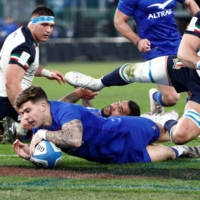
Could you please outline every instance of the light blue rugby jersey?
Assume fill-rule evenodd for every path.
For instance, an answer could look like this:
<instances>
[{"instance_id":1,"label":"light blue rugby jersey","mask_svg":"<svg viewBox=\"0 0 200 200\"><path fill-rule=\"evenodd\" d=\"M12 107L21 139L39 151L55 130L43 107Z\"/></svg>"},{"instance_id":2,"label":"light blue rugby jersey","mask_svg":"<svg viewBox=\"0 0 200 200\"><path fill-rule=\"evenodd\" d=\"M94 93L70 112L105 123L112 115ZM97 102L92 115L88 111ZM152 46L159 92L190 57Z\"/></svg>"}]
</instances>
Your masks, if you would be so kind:
<instances>
[{"instance_id":1,"label":"light blue rugby jersey","mask_svg":"<svg viewBox=\"0 0 200 200\"><path fill-rule=\"evenodd\" d=\"M95 115L89 111L85 107L75 104L65 103L67 102L50 101L51 113L53 117L53 121L51 126L46 130L61 130L62 125L72 120L77 119L81 121L83 126L83 144L78 148L62 148L62 150L68 154L89 160L90 161L94 161L102 163L117 163L140 162L151 162L148 154L146 151L146 146L151 143L158 139L159 135L159 130L155 123L145 118L139 117L132 117L128 116L124 117L111 117L107 118L99 117ZM40 127L40 129L47 129L44 127ZM147 129L148 125L149 127L148 132Z\"/></svg>"},{"instance_id":2,"label":"light blue rugby jersey","mask_svg":"<svg viewBox=\"0 0 200 200\"><path fill-rule=\"evenodd\" d=\"M138 35L142 38L147 38L151 43L151 50L147 53L142 53L144 59L149 60L159 56L161 56L177 54L179 44L181 40L181 36L178 30L177 31L177 26L174 17L174 8L177 2L184 3L186 0L149 0L151 1L143 0L119 0L118 8L120 11L128 16L133 17L137 25Z\"/></svg>"}]
</instances>

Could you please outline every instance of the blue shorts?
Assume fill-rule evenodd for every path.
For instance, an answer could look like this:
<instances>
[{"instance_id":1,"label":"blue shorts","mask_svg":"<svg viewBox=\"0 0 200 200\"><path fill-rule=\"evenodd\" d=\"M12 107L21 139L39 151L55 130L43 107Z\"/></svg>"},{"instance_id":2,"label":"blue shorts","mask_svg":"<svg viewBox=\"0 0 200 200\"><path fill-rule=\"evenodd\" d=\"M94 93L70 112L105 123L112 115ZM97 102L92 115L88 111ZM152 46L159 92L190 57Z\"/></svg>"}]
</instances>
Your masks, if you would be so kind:
<instances>
[{"instance_id":1,"label":"blue shorts","mask_svg":"<svg viewBox=\"0 0 200 200\"><path fill-rule=\"evenodd\" d=\"M2 119L6 117L11 117L13 120L18 121L18 117L19 115L15 109L13 107L7 97L0 97L0 121L4 120Z\"/></svg>"},{"instance_id":2,"label":"blue shorts","mask_svg":"<svg viewBox=\"0 0 200 200\"><path fill-rule=\"evenodd\" d=\"M177 58L175 57L177 56L169 56L168 58L167 65L168 73L173 86L177 92L178 93L190 91L192 93L192 97L189 99L197 103L200 103L200 78L196 70L189 69L188 67L175 68L174 65L175 65L173 59Z\"/></svg>"}]
</instances>

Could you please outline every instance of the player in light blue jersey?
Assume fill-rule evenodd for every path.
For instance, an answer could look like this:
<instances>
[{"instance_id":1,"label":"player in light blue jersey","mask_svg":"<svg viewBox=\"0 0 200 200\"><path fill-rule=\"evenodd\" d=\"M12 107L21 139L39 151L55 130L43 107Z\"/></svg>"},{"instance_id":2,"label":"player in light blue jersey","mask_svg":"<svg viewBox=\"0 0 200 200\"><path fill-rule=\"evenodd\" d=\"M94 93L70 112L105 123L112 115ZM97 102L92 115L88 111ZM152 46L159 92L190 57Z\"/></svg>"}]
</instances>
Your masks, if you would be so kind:
<instances>
[{"instance_id":1,"label":"player in light blue jersey","mask_svg":"<svg viewBox=\"0 0 200 200\"><path fill-rule=\"evenodd\" d=\"M169 159L174 159L180 155L187 153L189 148L181 146L172 148L160 145L153 145L152 143L156 141L167 141L169 138L167 133L163 132L163 128L154 122L148 119L140 117L133 117L129 116L104 118L96 116L90 112L83 106L55 101L48 101L46 94L40 87L35 86L31 86L19 94L16 99L15 104L23 118L25 120L32 125L36 132L32 140L29 148L27 145L17 141L12 145L17 154L24 158L29 158L33 153L36 145L43 139L49 140L61 148L63 152L74 156L101 163L119 163L146 162L154 162Z\"/></svg>"},{"instance_id":2,"label":"player in light blue jersey","mask_svg":"<svg viewBox=\"0 0 200 200\"><path fill-rule=\"evenodd\" d=\"M197 13L199 9L198 5L196 4L194 0L153 0L149 1L145 0L120 0L117 8L115 13L114 22L116 28L122 35L128 39L137 46L138 50L142 53L144 59L147 60L153 59L160 56L174 55L177 54L178 48L181 40L181 36L178 30L174 15L174 10L178 2L184 5L191 16ZM150 108L151 112L154 113L163 112L159 105L164 106L172 106L176 104L180 97L180 95L175 91L173 87L157 84L160 92L156 89L149 91L149 96L151 101ZM137 30L137 33L135 33L127 22L129 21L132 16L135 21ZM109 79L111 83L114 79ZM160 70L158 65L158 70Z\"/></svg>"}]
</instances>

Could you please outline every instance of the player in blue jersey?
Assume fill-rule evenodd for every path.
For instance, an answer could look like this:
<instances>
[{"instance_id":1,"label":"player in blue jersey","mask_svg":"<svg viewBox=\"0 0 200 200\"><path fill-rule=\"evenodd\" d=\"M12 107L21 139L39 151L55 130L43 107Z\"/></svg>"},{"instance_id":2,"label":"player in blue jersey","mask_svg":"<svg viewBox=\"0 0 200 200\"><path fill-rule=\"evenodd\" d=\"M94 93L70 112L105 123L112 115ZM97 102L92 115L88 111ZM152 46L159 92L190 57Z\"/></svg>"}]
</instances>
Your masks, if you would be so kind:
<instances>
[{"instance_id":1,"label":"player in blue jersey","mask_svg":"<svg viewBox=\"0 0 200 200\"><path fill-rule=\"evenodd\" d=\"M132 116L140 116L140 109L139 105L135 102L131 100L121 100L117 102L115 102L109 105L102 108L103 109L94 108L90 100L94 98L98 93L99 92L94 92L90 90L86 89L77 88L75 91L61 98L59 101L74 103L78 102L81 98L82 102L82 105L86 107L89 111L97 115L98 116L106 117L115 116L123 116L127 115Z\"/></svg>"},{"instance_id":2,"label":"player in blue jersey","mask_svg":"<svg viewBox=\"0 0 200 200\"><path fill-rule=\"evenodd\" d=\"M142 53L144 59L149 60L160 56L164 56L177 54L178 47L181 40L181 36L178 30L174 15L174 11L175 7L178 2L184 5L187 9L190 15L192 16L198 12L199 8L194 0L153 0L149 1L145 0L120 0L117 8L115 14L114 20L114 24L116 28L122 35L128 39L137 46L138 50ZM156 89L149 90L149 96L151 101L150 108L151 112L156 113L163 112L163 108L158 105L167 106L172 106L176 104L180 97L180 95L175 91L173 87L165 86L157 84L160 92ZM137 34L133 31L128 22L132 16L136 24ZM108 81L112 82L113 78ZM160 70L158 65L158 70Z\"/></svg>"},{"instance_id":3,"label":"player in blue jersey","mask_svg":"<svg viewBox=\"0 0 200 200\"><path fill-rule=\"evenodd\" d=\"M14 142L13 147L19 156L28 159L33 153L36 145L43 139L49 140L61 148L63 152L74 156L101 163L118 163L145 162L154 162L169 159L174 159L180 155L187 153L189 148L182 146L172 148L160 145L153 145L152 143L159 140L162 141L166 141L169 139L168 134L165 133L161 134L162 130L162 127L148 119L140 117L133 117L129 116L104 118L96 116L90 112L85 107L78 105L55 101L48 101L46 93L39 86L31 86L23 91L16 97L15 106L18 108L22 118L32 125L36 133L34 135L29 148L27 144L24 144L18 141ZM198 150L196 154L200 155Z\"/></svg>"},{"instance_id":4,"label":"player in blue jersey","mask_svg":"<svg viewBox=\"0 0 200 200\"><path fill-rule=\"evenodd\" d=\"M200 58L196 52L197 52L200 46L200 10L192 19L186 30L183 38L179 48L178 55L183 61L185 65L175 56L164 56L156 58L146 62L133 64L129 63L126 64L114 71L109 74L105 75L102 79L95 79L79 73L74 72L70 72L65 75L67 81L76 86L88 88L92 90L99 90L106 86L119 85L124 85L135 82L154 83L173 86L178 93L190 91L192 94L190 99L186 104L183 116L177 121L172 120L163 124L165 128L170 134L171 139L174 143L178 144L182 144L190 141L198 136L199 136L200 120L199 114L200 110L199 103L200 105L200 71L199 73L200 65ZM114 84L110 85L107 84L107 79L110 79L115 80ZM158 66L160 69L158 72Z\"/></svg>"},{"instance_id":5,"label":"player in blue jersey","mask_svg":"<svg viewBox=\"0 0 200 200\"><path fill-rule=\"evenodd\" d=\"M16 95L24 89L31 85L34 76L43 76L49 79L57 80L60 84L65 82L64 77L60 72L56 71L50 71L39 66L39 42L46 42L53 30L55 23L54 18L54 14L52 10L46 7L41 6L35 9L32 13L30 21L27 26L21 27L9 35L6 39L2 47L0 54L0 111L0 121L7 116L11 117L14 121L19 121L19 116L17 112L13 106Z\"/></svg>"}]
</instances>

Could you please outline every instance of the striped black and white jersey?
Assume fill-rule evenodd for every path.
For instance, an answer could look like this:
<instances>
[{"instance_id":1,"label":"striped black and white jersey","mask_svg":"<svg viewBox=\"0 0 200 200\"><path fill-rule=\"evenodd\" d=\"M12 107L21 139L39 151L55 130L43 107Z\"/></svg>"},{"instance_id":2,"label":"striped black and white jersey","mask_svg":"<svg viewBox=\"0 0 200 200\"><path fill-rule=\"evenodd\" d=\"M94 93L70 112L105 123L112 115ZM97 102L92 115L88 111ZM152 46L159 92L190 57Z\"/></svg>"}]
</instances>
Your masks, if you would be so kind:
<instances>
[{"instance_id":1,"label":"striped black and white jersey","mask_svg":"<svg viewBox=\"0 0 200 200\"><path fill-rule=\"evenodd\" d=\"M29 31L28 27L24 26L25 27L21 27L7 37L4 43L0 52L0 96L3 97L7 97L6 88L6 73L8 65L9 64L16 64L20 67L22 67L25 71L25 73L21 81L21 85L22 89L24 89L30 86L33 80L35 74L39 66L39 46L35 41L31 34L30 29Z\"/></svg>"}]
</instances>

